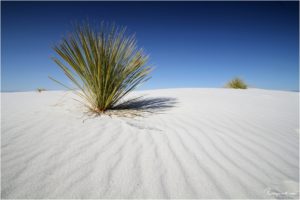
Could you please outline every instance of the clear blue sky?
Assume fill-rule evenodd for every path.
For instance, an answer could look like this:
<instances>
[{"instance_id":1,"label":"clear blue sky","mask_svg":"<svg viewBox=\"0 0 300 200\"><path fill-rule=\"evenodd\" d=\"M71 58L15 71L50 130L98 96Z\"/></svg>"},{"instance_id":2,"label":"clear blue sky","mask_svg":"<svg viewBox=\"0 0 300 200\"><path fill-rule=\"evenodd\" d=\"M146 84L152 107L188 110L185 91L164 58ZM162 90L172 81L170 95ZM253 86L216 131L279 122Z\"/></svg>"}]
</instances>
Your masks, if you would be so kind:
<instances>
[{"instance_id":1,"label":"clear blue sky","mask_svg":"<svg viewBox=\"0 0 300 200\"><path fill-rule=\"evenodd\" d=\"M136 33L139 46L144 48L150 55L150 63L156 67L151 79L139 89L148 89L182 87L221 87L232 77L239 76L246 80L251 86L261 88L283 90L299 90L299 39L298 2L1 2L2 56L1 91L16 91L33 90L38 87L50 89L63 89L47 77L50 75L63 82L68 83L63 73L50 58L56 55L51 47L61 39L67 32L72 30L72 22L88 19L93 22L102 20L120 25L127 26L130 33Z\"/></svg>"}]
</instances>

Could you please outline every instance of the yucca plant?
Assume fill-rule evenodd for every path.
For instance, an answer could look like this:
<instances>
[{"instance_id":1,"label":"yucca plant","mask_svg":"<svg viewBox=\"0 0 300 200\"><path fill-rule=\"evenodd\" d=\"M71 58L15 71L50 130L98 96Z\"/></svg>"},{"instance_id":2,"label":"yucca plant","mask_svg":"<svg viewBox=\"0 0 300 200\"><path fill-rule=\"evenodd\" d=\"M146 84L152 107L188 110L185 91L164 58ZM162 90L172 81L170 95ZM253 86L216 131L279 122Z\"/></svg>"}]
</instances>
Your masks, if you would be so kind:
<instances>
[{"instance_id":1,"label":"yucca plant","mask_svg":"<svg viewBox=\"0 0 300 200\"><path fill-rule=\"evenodd\" d=\"M36 91L40 93L44 91L46 91L46 89L44 88L37 88Z\"/></svg>"},{"instance_id":2,"label":"yucca plant","mask_svg":"<svg viewBox=\"0 0 300 200\"><path fill-rule=\"evenodd\" d=\"M248 86L247 85L242 79L238 78L235 78L233 79L227 83L225 87L229 88L238 89L247 89Z\"/></svg>"},{"instance_id":3,"label":"yucca plant","mask_svg":"<svg viewBox=\"0 0 300 200\"><path fill-rule=\"evenodd\" d=\"M88 23L75 26L75 31L71 33L53 48L64 62L57 58L53 58L58 65L69 79L75 84L76 88L71 88L52 78L55 81L72 90L83 99L90 110L96 113L102 113L109 109L113 109L126 95L142 83L149 79L149 74L153 68L146 66L148 58L144 53L142 49L137 48L137 43L134 35L128 36L125 27L119 27L112 25L101 23L100 29L92 28Z\"/></svg>"}]
</instances>

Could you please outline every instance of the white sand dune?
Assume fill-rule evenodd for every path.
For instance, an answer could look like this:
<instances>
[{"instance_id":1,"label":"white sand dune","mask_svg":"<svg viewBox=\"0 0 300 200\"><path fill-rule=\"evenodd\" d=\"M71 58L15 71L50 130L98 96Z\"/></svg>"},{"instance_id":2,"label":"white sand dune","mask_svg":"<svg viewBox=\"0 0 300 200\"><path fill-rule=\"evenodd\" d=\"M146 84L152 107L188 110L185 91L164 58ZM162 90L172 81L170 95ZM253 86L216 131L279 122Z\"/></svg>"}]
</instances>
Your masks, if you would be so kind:
<instances>
[{"instance_id":1,"label":"white sand dune","mask_svg":"<svg viewBox=\"0 0 300 200\"><path fill-rule=\"evenodd\" d=\"M72 99L74 95L70 92L56 91L38 93L34 92L2 93L1 161L2 169L2 198L169 198L298 198L299 174L299 115L299 93L295 92L272 91L256 89L241 90L223 89L168 89L136 92L132 95L145 94L157 103L152 113L144 117L128 118L112 116L90 117L83 113L84 109L78 102Z\"/></svg>"}]
</instances>

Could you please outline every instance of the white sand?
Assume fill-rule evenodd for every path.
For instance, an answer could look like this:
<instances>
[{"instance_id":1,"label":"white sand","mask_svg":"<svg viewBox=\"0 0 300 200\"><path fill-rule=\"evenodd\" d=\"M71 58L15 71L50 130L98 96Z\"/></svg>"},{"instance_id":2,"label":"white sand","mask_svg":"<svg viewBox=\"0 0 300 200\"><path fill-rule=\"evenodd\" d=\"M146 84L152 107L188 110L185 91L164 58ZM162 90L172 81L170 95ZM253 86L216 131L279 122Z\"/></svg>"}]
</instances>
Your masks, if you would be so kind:
<instances>
[{"instance_id":1,"label":"white sand","mask_svg":"<svg viewBox=\"0 0 300 200\"><path fill-rule=\"evenodd\" d=\"M132 119L119 117L107 117L87 118L77 101L72 100L73 94L61 91L43 92L2 93L2 125L1 129L2 171L2 198L174 198L297 198L299 179L299 146L298 101L299 93L253 89L245 90L219 89L169 89L138 92L134 94L148 94L148 97L161 98L176 98L177 103L163 111L156 112L146 117Z\"/></svg>"}]
</instances>

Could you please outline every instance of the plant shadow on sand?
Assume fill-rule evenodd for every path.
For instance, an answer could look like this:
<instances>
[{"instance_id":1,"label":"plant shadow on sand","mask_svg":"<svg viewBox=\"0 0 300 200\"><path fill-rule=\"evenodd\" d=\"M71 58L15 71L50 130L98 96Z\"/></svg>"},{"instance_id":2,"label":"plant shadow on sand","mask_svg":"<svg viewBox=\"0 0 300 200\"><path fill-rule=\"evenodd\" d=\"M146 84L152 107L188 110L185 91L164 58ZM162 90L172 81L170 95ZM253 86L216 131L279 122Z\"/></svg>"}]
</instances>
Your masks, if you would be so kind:
<instances>
[{"instance_id":1,"label":"plant shadow on sand","mask_svg":"<svg viewBox=\"0 0 300 200\"><path fill-rule=\"evenodd\" d=\"M97 116L102 115L121 117L133 118L136 117L145 117L154 114L161 114L165 112L174 107L177 102L177 98L161 97L150 97L146 98L142 96L142 97L133 98L120 103L115 106L111 109L106 111L102 114L96 114L90 113L90 116L96 117Z\"/></svg>"},{"instance_id":2,"label":"plant shadow on sand","mask_svg":"<svg viewBox=\"0 0 300 200\"><path fill-rule=\"evenodd\" d=\"M151 98L137 97L139 98L131 99L129 100L119 104L112 109L115 110L134 110L143 112L156 113L162 112L174 107L177 102L176 98L161 97Z\"/></svg>"},{"instance_id":3,"label":"plant shadow on sand","mask_svg":"<svg viewBox=\"0 0 300 200\"><path fill-rule=\"evenodd\" d=\"M155 97L157 98L150 97L146 98L142 97L137 97L139 98L130 99L126 101L120 103L107 112L108 115L114 115L114 114L118 116L130 117L141 116L141 117L145 116L149 114L157 114L162 113L174 107L177 102L176 98L162 97Z\"/></svg>"}]
</instances>

